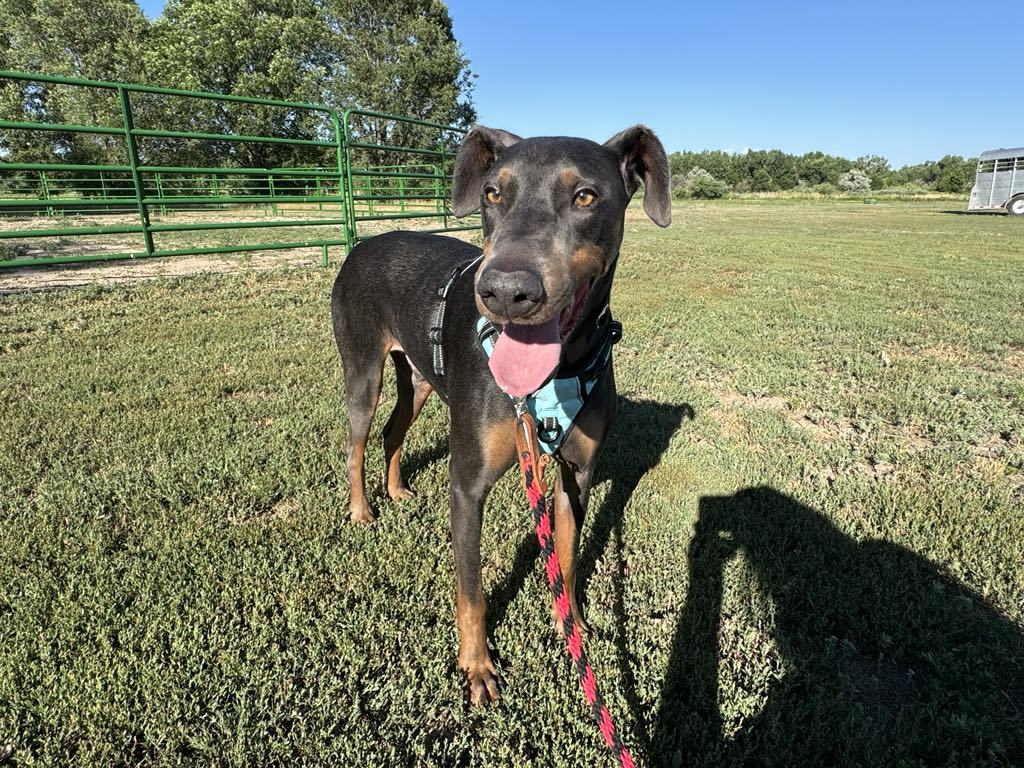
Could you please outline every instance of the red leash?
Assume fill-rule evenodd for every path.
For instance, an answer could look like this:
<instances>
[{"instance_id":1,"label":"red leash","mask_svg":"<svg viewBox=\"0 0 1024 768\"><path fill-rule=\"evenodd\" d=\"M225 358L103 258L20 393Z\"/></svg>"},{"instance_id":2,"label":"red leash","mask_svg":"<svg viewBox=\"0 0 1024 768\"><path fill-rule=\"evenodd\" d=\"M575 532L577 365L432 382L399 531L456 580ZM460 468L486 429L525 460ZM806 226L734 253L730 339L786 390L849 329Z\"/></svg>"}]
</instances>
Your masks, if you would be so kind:
<instances>
[{"instance_id":1,"label":"red leash","mask_svg":"<svg viewBox=\"0 0 1024 768\"><path fill-rule=\"evenodd\" d=\"M567 597L559 561L555 550L551 515L543 473L546 457L540 454L534 420L525 410L525 406L517 402L516 447L525 490L534 515L537 535L545 565L547 580L555 602L556 611L567 641L568 650L579 675L584 694L603 737L622 768L635 768L632 756L620 738L600 692L584 646L584 642Z\"/></svg>"}]
</instances>

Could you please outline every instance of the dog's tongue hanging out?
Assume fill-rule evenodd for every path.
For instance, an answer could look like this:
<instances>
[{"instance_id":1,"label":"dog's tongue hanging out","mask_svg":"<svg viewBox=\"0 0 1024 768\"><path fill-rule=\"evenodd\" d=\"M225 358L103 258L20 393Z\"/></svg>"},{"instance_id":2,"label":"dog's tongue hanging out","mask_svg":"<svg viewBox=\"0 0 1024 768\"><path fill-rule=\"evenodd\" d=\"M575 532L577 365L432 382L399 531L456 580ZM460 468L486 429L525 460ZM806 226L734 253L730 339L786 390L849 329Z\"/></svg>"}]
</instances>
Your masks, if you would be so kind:
<instances>
[{"instance_id":1,"label":"dog's tongue hanging out","mask_svg":"<svg viewBox=\"0 0 1024 768\"><path fill-rule=\"evenodd\" d=\"M496 382L504 392L513 397L524 397L538 390L552 374L559 364L561 352L560 327L558 315L540 325L524 325L508 323L495 343L488 365Z\"/></svg>"}]
</instances>

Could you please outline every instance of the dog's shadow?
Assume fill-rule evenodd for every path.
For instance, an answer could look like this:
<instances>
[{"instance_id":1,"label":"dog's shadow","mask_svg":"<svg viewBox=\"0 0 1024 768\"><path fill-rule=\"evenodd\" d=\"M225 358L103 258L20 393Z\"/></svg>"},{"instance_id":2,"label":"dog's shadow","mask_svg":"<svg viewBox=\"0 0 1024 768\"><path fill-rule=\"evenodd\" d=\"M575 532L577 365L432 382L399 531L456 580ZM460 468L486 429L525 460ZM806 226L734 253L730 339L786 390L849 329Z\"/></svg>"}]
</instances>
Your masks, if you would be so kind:
<instances>
[{"instance_id":1,"label":"dog's shadow","mask_svg":"<svg viewBox=\"0 0 1024 768\"><path fill-rule=\"evenodd\" d=\"M647 749L653 765L808 765L909 766L962 765L1007 766L1024 764L1024 631L928 560L899 545L877 540L855 541L819 512L771 488L758 486L729 496L701 498L695 536L690 543L688 592L677 626ZM753 716L722 712L719 689L735 690L743 681L720 679L726 563L740 553L771 605L772 621L748 631L767 635L777 650L776 680L763 691L766 704ZM765 659L735 663L736 654L750 651L735 647L729 652L732 670L762 669L751 678L764 680Z\"/></svg>"}]
</instances>

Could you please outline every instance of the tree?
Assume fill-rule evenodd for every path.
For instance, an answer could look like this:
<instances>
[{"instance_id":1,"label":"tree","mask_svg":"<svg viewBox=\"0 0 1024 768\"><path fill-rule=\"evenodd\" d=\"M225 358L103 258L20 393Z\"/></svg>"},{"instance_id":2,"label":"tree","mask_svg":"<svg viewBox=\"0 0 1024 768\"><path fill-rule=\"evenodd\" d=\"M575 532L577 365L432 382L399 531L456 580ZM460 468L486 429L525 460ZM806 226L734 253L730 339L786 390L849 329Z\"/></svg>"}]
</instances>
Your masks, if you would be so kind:
<instances>
[{"instance_id":1,"label":"tree","mask_svg":"<svg viewBox=\"0 0 1024 768\"><path fill-rule=\"evenodd\" d=\"M773 191L778 189L774 183L768 170L763 166L756 166L750 176L753 191Z\"/></svg>"},{"instance_id":2,"label":"tree","mask_svg":"<svg viewBox=\"0 0 1024 768\"><path fill-rule=\"evenodd\" d=\"M154 23L145 63L152 82L165 86L329 105L340 109L355 107L442 123L470 124L476 116L471 104L472 75L454 35L448 9L438 0L227 0L214 4L204 0L170 0L163 16ZM191 100L187 109L169 108L167 98L147 100L154 120L189 130L218 133L232 132L304 138L331 136L332 127L322 114L272 107L229 105ZM309 149L297 150L286 145L232 142L198 147L175 142L148 142L151 153L213 152L222 162L264 166L315 162ZM438 144L438 131L390 121L361 119L354 124L356 134L377 144ZM408 158L376 154L361 161L377 164L408 162Z\"/></svg>"},{"instance_id":3,"label":"tree","mask_svg":"<svg viewBox=\"0 0 1024 768\"><path fill-rule=\"evenodd\" d=\"M891 171L889 161L884 157L876 155L868 155L857 158L854 162L854 167L860 169L870 177L871 181L871 187L874 189L880 189L884 184L885 179Z\"/></svg>"},{"instance_id":4,"label":"tree","mask_svg":"<svg viewBox=\"0 0 1024 768\"><path fill-rule=\"evenodd\" d=\"M840 176L838 182L838 186L843 190L849 192L863 192L871 189L871 179L865 172L857 168L853 168Z\"/></svg>"},{"instance_id":5,"label":"tree","mask_svg":"<svg viewBox=\"0 0 1024 768\"><path fill-rule=\"evenodd\" d=\"M58 75L130 82L143 79L140 52L145 44L147 21L133 0L0 0L0 60L5 68ZM116 94L73 86L6 81L0 88L0 114L7 119L89 124L121 127L121 116ZM92 134L6 131L0 139L0 150L13 160L51 162L125 162L124 142L119 138Z\"/></svg>"},{"instance_id":6,"label":"tree","mask_svg":"<svg viewBox=\"0 0 1024 768\"><path fill-rule=\"evenodd\" d=\"M707 170L698 167L693 169L688 176L687 185L690 196L699 199L716 199L726 196L729 187L723 182L718 180Z\"/></svg>"},{"instance_id":7,"label":"tree","mask_svg":"<svg viewBox=\"0 0 1024 768\"><path fill-rule=\"evenodd\" d=\"M145 68L151 85L316 104L323 103L330 83L340 66L330 22L319 0L224 0L215 4L202 0L169 0L162 17L154 21L145 55ZM211 133L234 133L307 139L327 136L330 126L329 120L321 113L275 107L160 96L137 98L140 121L166 128ZM289 145L248 142L184 142L180 140L145 140L143 149L151 162L174 156L179 164L232 164L260 167L326 163L327 152Z\"/></svg>"},{"instance_id":8,"label":"tree","mask_svg":"<svg viewBox=\"0 0 1024 768\"><path fill-rule=\"evenodd\" d=\"M477 117L470 101L474 77L468 68L468 62L454 36L449 12L441 0L327 0L327 7L338 34L338 49L344 70L333 86L332 100L339 105L357 105L368 110L413 117L443 124L456 124L468 127ZM356 132L373 143L393 146L435 144L442 141L436 130L361 117L354 126ZM407 159L379 152L367 153L366 163L386 164ZM448 136L449 149L454 149L453 137Z\"/></svg>"},{"instance_id":9,"label":"tree","mask_svg":"<svg viewBox=\"0 0 1024 768\"><path fill-rule=\"evenodd\" d=\"M974 181L975 160L966 160L960 156L947 155L938 162L938 174L935 184L936 191L955 193L963 193L969 191Z\"/></svg>"}]
</instances>

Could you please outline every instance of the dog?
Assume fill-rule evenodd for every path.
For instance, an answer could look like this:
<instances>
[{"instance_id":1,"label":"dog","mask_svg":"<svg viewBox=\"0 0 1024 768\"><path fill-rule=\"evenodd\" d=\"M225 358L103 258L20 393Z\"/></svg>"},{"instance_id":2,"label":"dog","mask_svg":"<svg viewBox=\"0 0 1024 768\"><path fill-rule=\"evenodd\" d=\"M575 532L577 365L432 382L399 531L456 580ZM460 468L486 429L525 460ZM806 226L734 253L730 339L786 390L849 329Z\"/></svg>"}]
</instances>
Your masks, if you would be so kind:
<instances>
[{"instance_id":1,"label":"dog","mask_svg":"<svg viewBox=\"0 0 1024 768\"><path fill-rule=\"evenodd\" d=\"M587 376L587 397L555 452L554 539L569 603L584 629L575 582L579 539L595 465L616 413L616 391L608 338L612 331L609 297L623 235L626 206L643 181L643 210L658 226L669 226L671 215L669 164L662 143L649 128L637 124L602 144L571 137L522 138L506 131L477 126L466 134L455 161L451 210L457 218L481 209L484 248L447 236L397 231L370 238L354 247L342 265L331 292L333 332L342 361L349 425L346 447L351 521L370 525L378 518L365 489L364 462L368 434L378 401L386 357L392 358L397 378L397 402L383 430L387 493L395 502L414 495L401 473L400 454L404 437L432 391L450 407L450 521L456 572L456 607L459 636L458 665L467 675L470 701L481 705L499 699L499 675L488 651L480 554L482 510L491 487L516 462L514 397L525 397L555 376ZM494 347L490 359L483 348L481 326L488 324ZM606 348L609 353L595 365L595 356Z\"/></svg>"}]
</instances>

